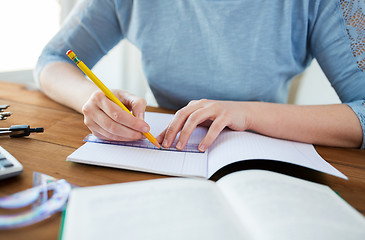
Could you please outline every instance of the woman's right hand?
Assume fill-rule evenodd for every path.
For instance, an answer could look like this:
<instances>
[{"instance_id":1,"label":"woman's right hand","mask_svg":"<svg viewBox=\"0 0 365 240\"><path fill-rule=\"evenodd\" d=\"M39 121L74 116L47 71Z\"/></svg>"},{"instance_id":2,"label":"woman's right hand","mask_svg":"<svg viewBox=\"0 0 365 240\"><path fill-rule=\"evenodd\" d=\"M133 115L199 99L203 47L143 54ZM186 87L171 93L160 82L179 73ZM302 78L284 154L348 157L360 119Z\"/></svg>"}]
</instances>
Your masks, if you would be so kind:
<instances>
[{"instance_id":1,"label":"woman's right hand","mask_svg":"<svg viewBox=\"0 0 365 240\"><path fill-rule=\"evenodd\" d=\"M146 133L150 131L149 125L144 121L144 117L146 105L146 101L142 98L136 96L121 90L112 90L116 97L132 112L134 116L125 111L109 99L99 90L94 92L83 106L82 111L84 115L84 123L96 137L107 140L122 141L135 141L144 138L142 131Z\"/></svg>"}]
</instances>

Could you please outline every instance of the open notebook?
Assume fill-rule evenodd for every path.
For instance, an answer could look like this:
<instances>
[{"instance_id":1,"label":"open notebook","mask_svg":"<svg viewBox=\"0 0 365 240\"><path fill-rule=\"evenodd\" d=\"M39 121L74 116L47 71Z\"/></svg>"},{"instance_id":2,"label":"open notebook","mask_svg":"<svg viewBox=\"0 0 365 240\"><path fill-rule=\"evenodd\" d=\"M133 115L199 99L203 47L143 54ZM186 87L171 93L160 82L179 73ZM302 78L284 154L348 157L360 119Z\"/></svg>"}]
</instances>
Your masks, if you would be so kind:
<instances>
[{"instance_id":1,"label":"open notebook","mask_svg":"<svg viewBox=\"0 0 365 240\"><path fill-rule=\"evenodd\" d=\"M156 149L143 148L91 142L87 142L66 158L69 161L104 166L149 172L177 176L191 176L209 178L217 171L225 166L235 162L253 160L258 159L279 161L298 165L347 179L347 177L329 164L315 151L313 145L285 140L277 139L246 131L242 132L225 129L219 136L210 148L204 153L156 150ZM151 132L155 137L167 126L173 116L172 114L153 113L147 112L145 119L151 128ZM205 135L207 129L199 126L194 132L189 141L190 146L199 144Z\"/></svg>"},{"instance_id":2,"label":"open notebook","mask_svg":"<svg viewBox=\"0 0 365 240\"><path fill-rule=\"evenodd\" d=\"M147 239L151 240L164 239L255 239L303 240L312 239L331 240L344 239L361 240L365 239L365 218L342 199L327 186L322 185L273 172L260 170L246 170L227 175L216 182L193 178L172 178L80 188L76 188L72 190L67 208L63 234L63 239L67 240L76 239Z\"/></svg>"}]
</instances>

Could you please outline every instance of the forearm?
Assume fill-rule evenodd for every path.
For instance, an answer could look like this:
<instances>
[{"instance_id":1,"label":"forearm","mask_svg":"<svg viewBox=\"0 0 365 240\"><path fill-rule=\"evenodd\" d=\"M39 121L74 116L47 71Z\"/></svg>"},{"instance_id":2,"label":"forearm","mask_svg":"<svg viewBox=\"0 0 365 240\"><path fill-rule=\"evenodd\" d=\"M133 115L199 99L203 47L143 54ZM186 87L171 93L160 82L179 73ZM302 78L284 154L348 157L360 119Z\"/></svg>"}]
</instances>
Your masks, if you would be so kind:
<instances>
[{"instance_id":1,"label":"forearm","mask_svg":"<svg viewBox=\"0 0 365 240\"><path fill-rule=\"evenodd\" d=\"M54 100L62 104L72 108L81 113L82 107L88 99L92 93L97 90L96 86L86 79L78 68L70 64L62 62L56 62L48 65L44 68L40 74L39 80L42 91L49 97Z\"/></svg>"},{"instance_id":2,"label":"forearm","mask_svg":"<svg viewBox=\"0 0 365 240\"><path fill-rule=\"evenodd\" d=\"M343 104L308 106L303 106L282 104L255 102L247 103L251 114L249 124L249 128L254 131L273 137L321 145L344 147L360 147L363 137L360 122L355 113L347 105Z\"/></svg>"}]
</instances>

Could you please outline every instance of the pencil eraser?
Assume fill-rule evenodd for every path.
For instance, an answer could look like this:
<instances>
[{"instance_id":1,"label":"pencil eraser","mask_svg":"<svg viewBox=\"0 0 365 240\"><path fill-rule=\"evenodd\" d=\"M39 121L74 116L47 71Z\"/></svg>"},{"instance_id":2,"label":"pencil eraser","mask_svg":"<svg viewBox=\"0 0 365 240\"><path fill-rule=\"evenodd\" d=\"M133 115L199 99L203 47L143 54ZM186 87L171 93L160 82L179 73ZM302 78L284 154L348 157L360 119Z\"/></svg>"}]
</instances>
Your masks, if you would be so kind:
<instances>
[{"instance_id":1,"label":"pencil eraser","mask_svg":"<svg viewBox=\"0 0 365 240\"><path fill-rule=\"evenodd\" d=\"M69 50L65 53L68 55L73 52L71 51L73 50Z\"/></svg>"}]
</instances>

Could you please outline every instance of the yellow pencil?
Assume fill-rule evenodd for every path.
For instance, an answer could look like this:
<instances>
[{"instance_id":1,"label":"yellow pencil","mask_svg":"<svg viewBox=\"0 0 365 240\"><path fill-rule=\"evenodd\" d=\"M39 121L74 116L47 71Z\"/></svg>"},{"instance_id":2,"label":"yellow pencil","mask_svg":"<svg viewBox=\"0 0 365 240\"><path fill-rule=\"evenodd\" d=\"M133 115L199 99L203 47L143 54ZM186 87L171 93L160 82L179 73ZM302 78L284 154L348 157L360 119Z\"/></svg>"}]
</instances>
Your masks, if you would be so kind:
<instances>
[{"instance_id":1,"label":"yellow pencil","mask_svg":"<svg viewBox=\"0 0 365 240\"><path fill-rule=\"evenodd\" d=\"M125 111L133 115L115 95L104 85L88 67L80 60L72 50L68 50L66 53L69 58L84 72L107 97L119 106ZM161 148L160 144L158 142L151 133L147 132L149 133L143 133L146 138L154 145L159 148Z\"/></svg>"}]
</instances>

